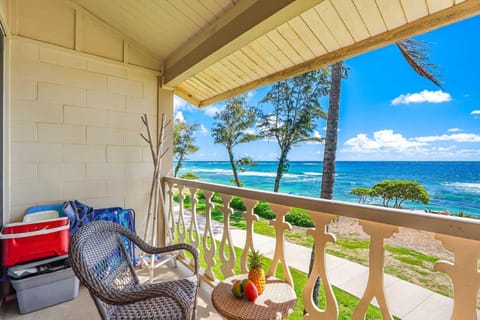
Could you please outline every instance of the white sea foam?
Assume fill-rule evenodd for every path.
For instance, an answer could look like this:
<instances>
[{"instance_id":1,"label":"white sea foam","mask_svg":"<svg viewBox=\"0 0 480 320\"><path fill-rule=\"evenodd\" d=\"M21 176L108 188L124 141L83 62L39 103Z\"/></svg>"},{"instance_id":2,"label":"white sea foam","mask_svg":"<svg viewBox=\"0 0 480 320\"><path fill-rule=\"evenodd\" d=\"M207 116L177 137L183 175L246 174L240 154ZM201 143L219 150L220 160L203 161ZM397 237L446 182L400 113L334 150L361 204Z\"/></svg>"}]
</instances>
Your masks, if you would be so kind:
<instances>
[{"instance_id":1,"label":"white sea foam","mask_svg":"<svg viewBox=\"0 0 480 320\"><path fill-rule=\"evenodd\" d=\"M243 171L245 172L240 172L239 175L243 176L247 176L266 177L270 177L275 178L276 176L276 172L268 172L250 171ZM288 179L289 178L295 178L299 176L299 175L294 174L290 174L286 173L287 174L283 174L283 177Z\"/></svg>"},{"instance_id":2,"label":"white sea foam","mask_svg":"<svg viewBox=\"0 0 480 320\"><path fill-rule=\"evenodd\" d=\"M232 170L228 169L214 169L216 168L210 169L200 169L195 168L195 169L191 170L197 173L198 172L210 173L221 174L232 174Z\"/></svg>"},{"instance_id":3,"label":"white sea foam","mask_svg":"<svg viewBox=\"0 0 480 320\"><path fill-rule=\"evenodd\" d=\"M304 175L311 176L322 176L322 173L316 172L304 172Z\"/></svg>"},{"instance_id":4,"label":"white sea foam","mask_svg":"<svg viewBox=\"0 0 480 320\"><path fill-rule=\"evenodd\" d=\"M269 172L251 171L247 171L249 170L241 172L240 171L239 175L244 176L249 176L266 177L275 177L276 175L276 173L274 172Z\"/></svg>"},{"instance_id":5,"label":"white sea foam","mask_svg":"<svg viewBox=\"0 0 480 320\"><path fill-rule=\"evenodd\" d=\"M442 184L451 187L459 188L465 191L471 192L474 193L480 193L480 183L472 183L456 182L450 183L447 182Z\"/></svg>"}]
</instances>

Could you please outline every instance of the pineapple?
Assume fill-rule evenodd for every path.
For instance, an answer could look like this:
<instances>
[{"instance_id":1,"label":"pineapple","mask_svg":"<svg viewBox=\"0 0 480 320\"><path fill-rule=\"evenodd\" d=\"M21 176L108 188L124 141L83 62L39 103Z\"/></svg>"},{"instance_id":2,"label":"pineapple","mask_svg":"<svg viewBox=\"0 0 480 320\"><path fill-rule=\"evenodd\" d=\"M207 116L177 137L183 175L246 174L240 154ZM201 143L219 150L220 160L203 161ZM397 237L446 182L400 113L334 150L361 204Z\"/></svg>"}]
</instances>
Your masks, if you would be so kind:
<instances>
[{"instance_id":1,"label":"pineapple","mask_svg":"<svg viewBox=\"0 0 480 320\"><path fill-rule=\"evenodd\" d=\"M265 288L266 284L265 274L263 268L263 255L261 255L259 251L252 250L248 256L248 260L249 270L248 279L252 281L255 285L258 291L258 295L262 294Z\"/></svg>"}]
</instances>

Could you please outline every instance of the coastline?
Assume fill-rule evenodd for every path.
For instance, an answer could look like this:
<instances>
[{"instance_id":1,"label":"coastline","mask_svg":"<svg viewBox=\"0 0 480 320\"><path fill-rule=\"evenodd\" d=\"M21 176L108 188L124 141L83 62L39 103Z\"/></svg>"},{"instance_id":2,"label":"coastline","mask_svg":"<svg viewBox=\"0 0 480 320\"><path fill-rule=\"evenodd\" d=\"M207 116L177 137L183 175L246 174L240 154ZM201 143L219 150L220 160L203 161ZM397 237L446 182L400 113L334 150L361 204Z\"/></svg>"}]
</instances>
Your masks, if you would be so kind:
<instances>
[{"instance_id":1,"label":"coastline","mask_svg":"<svg viewBox=\"0 0 480 320\"><path fill-rule=\"evenodd\" d=\"M457 216L461 215L480 219L480 161L337 161L334 193L334 200L353 202L359 202L357 198L350 194L351 189L358 187L372 187L375 183L389 179L397 179L417 181L426 188L430 196L430 203L426 205L410 202L405 203L404 209L411 210L430 210L436 212L448 211L452 215ZM291 161L288 171L284 175L281 183L280 192L287 194L295 194L312 197L319 197L322 175L322 161ZM232 174L229 161L186 161L179 174L192 172L199 176L201 181L231 185ZM276 172L276 161L258 161L256 167L249 168L239 174L245 188L272 191ZM377 204L378 201L371 201L370 204Z\"/></svg>"}]
</instances>

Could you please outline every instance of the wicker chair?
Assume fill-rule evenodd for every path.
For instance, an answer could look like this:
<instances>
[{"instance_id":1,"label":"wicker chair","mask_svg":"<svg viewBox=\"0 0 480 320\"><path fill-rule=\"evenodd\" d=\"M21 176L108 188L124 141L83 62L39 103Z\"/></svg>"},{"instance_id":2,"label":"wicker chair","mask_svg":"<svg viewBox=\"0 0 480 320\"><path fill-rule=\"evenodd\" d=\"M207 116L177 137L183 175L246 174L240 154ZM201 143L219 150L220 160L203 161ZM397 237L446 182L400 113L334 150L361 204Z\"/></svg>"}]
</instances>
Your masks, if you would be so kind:
<instances>
[{"instance_id":1,"label":"wicker chair","mask_svg":"<svg viewBox=\"0 0 480 320\"><path fill-rule=\"evenodd\" d=\"M129 230L115 223L103 221L95 221L82 226L71 239L69 256L72 268L80 280L88 289L103 319L195 319L197 292L199 284L198 267L198 254L196 249L187 244L177 244L161 248L150 246ZM137 276L123 244L121 236L129 238L143 251L150 254L159 254L179 250L187 250L192 254L195 262L194 276L186 278L151 284L140 284Z\"/></svg>"}]
</instances>

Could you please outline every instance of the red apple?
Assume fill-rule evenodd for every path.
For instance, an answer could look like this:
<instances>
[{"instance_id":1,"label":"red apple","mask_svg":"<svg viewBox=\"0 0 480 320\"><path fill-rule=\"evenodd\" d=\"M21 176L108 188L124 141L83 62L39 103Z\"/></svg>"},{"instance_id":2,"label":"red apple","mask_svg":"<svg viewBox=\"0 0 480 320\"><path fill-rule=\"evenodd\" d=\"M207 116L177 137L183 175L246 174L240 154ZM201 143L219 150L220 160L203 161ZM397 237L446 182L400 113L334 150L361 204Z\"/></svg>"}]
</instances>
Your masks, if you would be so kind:
<instances>
[{"instance_id":1,"label":"red apple","mask_svg":"<svg viewBox=\"0 0 480 320\"><path fill-rule=\"evenodd\" d=\"M252 281L248 280L245 285L244 292L244 294L249 300L254 302L258 296L258 292L256 287L254 283Z\"/></svg>"}]
</instances>

